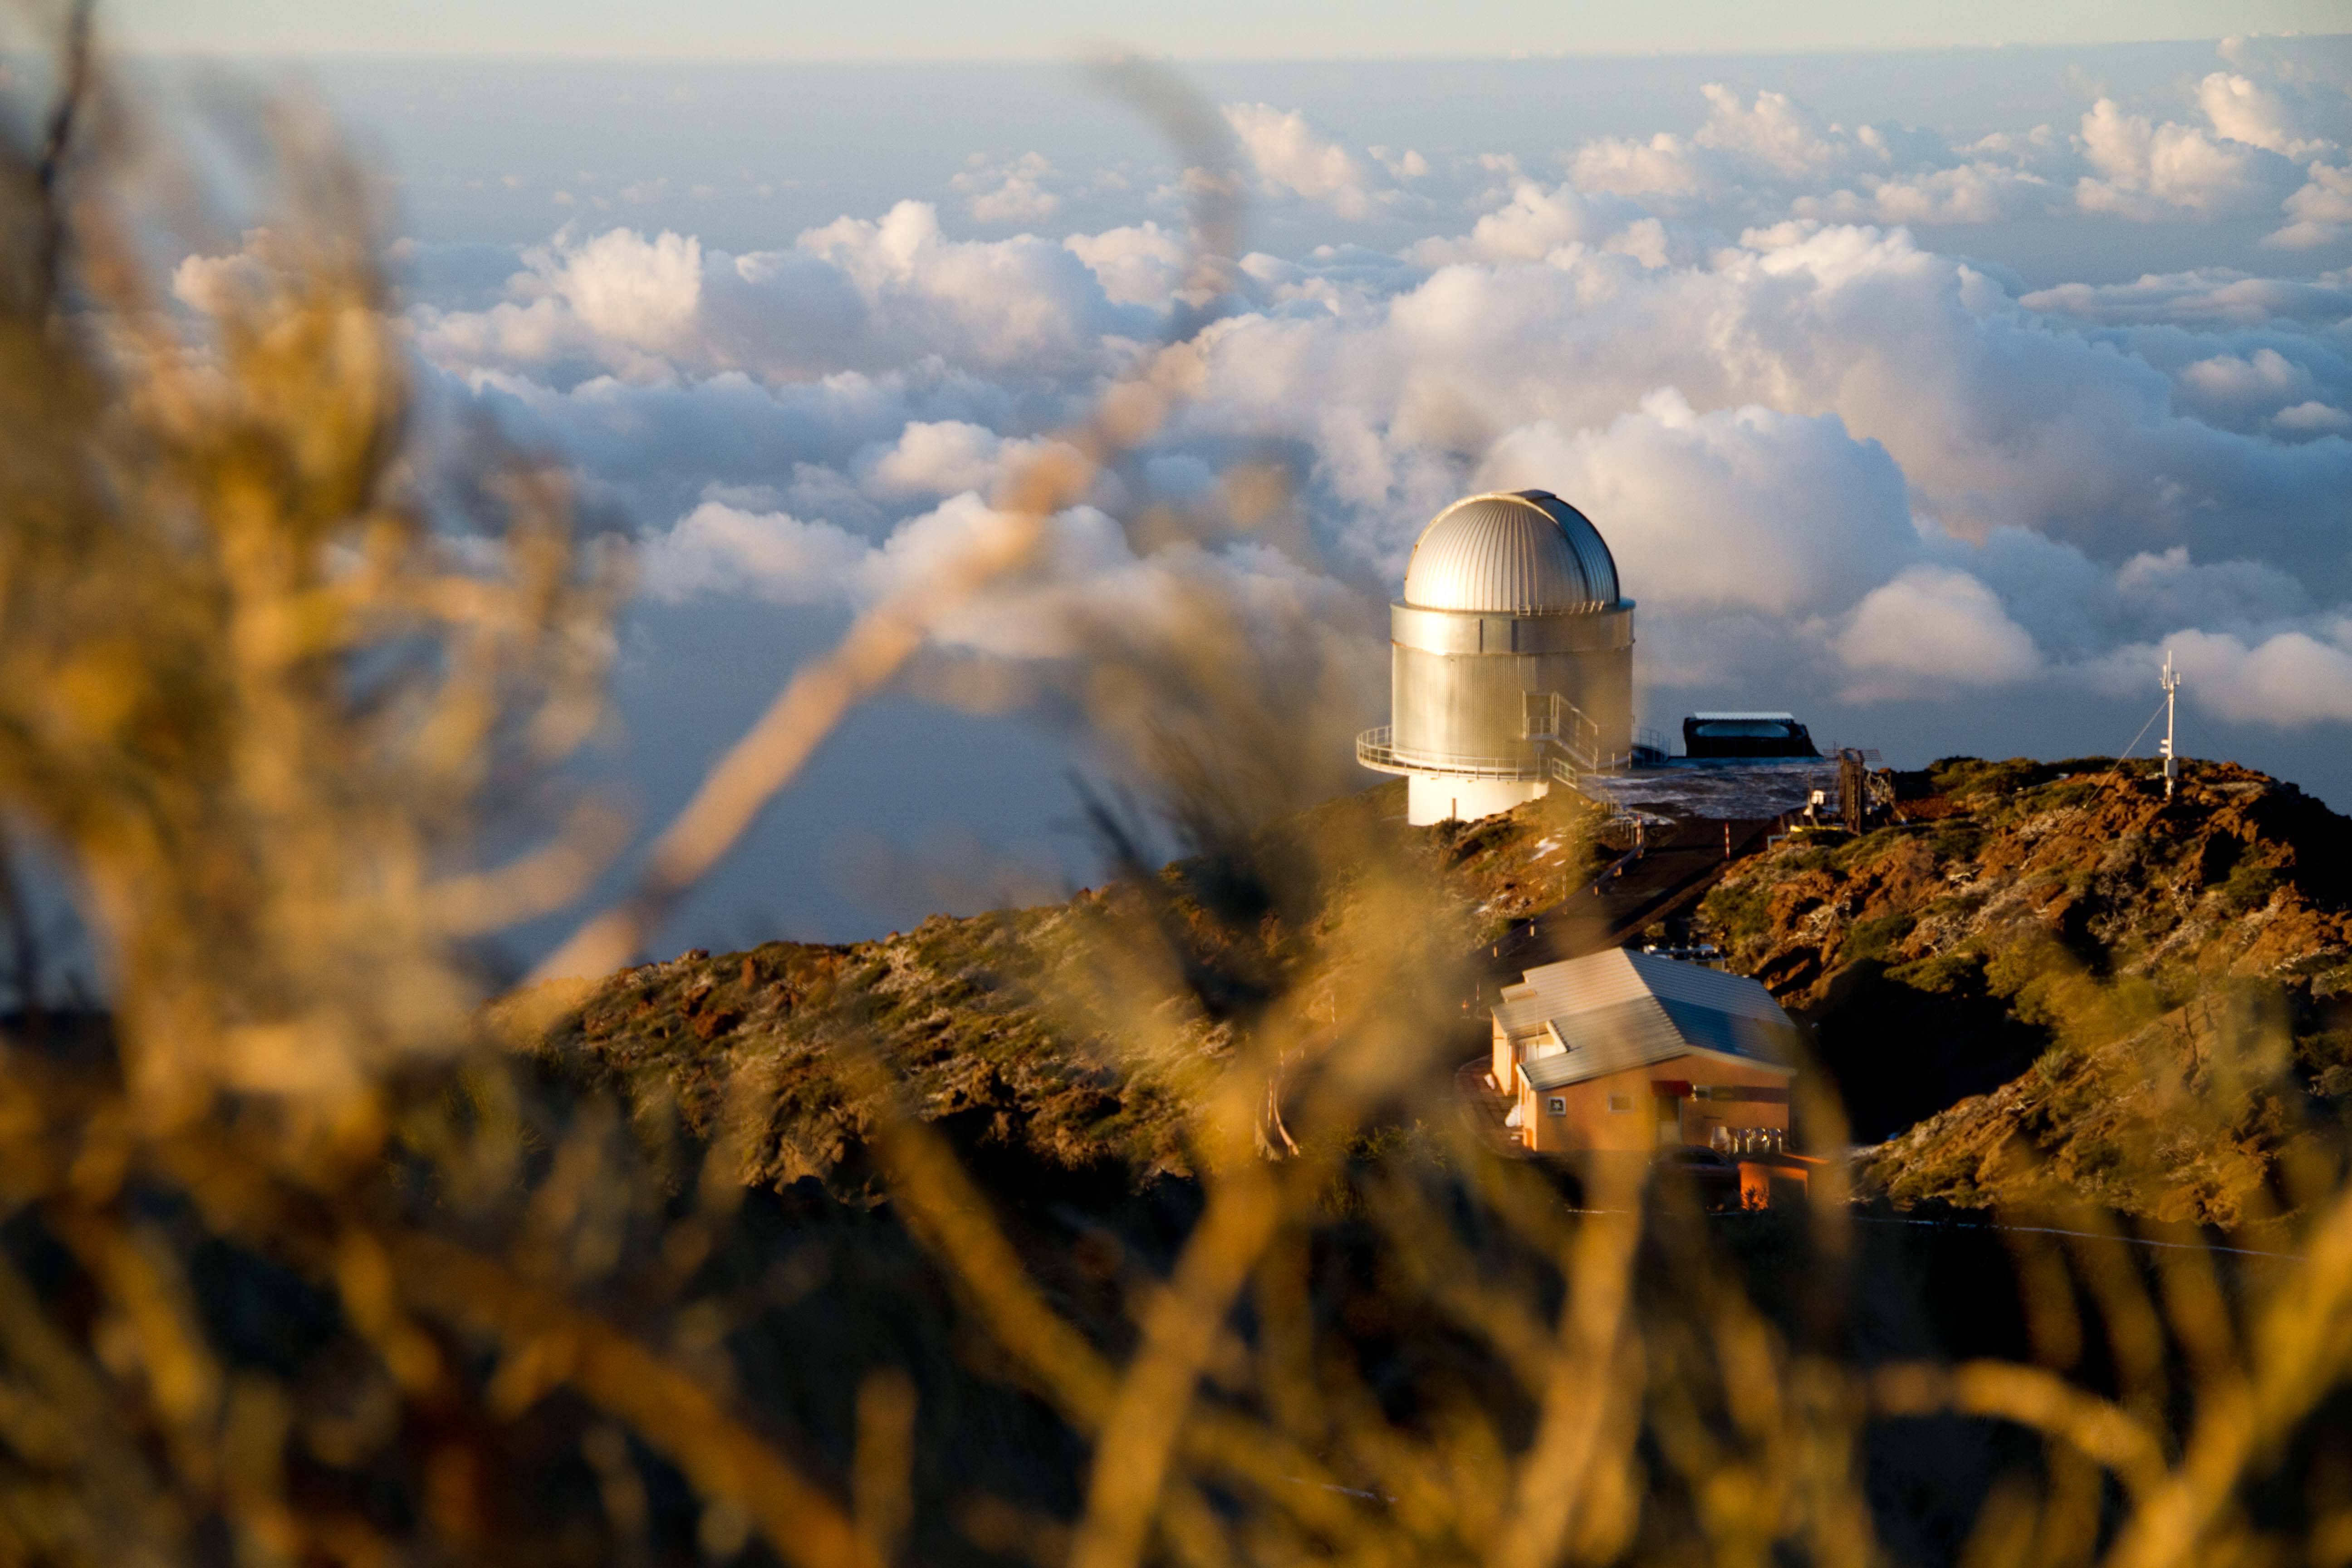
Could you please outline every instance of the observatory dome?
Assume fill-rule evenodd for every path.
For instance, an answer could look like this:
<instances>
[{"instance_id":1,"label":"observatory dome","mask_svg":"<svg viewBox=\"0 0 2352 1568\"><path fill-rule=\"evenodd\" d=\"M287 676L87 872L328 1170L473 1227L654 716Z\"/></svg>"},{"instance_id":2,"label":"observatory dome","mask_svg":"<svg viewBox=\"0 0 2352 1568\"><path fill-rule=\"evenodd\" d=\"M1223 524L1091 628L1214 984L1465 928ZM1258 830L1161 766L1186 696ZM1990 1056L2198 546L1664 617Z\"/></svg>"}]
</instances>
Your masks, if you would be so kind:
<instances>
[{"instance_id":1,"label":"observatory dome","mask_svg":"<svg viewBox=\"0 0 2352 1568\"><path fill-rule=\"evenodd\" d=\"M1547 490L1474 494L1446 508L1424 529L1409 563L1401 600L1391 606L1391 723L1360 734L1356 752L1364 767L1408 777L1407 820L1413 825L1477 818L1545 795L1555 784L1626 765L1634 753L1632 667L1634 604L1623 596L1612 554L1590 519Z\"/></svg>"},{"instance_id":2,"label":"observatory dome","mask_svg":"<svg viewBox=\"0 0 2352 1568\"><path fill-rule=\"evenodd\" d=\"M1402 602L1417 608L1517 615L1608 610L1621 598L1613 557L1596 528L1582 513L1546 490L1474 495L1451 505L1427 526L1414 548L1404 581Z\"/></svg>"}]
</instances>

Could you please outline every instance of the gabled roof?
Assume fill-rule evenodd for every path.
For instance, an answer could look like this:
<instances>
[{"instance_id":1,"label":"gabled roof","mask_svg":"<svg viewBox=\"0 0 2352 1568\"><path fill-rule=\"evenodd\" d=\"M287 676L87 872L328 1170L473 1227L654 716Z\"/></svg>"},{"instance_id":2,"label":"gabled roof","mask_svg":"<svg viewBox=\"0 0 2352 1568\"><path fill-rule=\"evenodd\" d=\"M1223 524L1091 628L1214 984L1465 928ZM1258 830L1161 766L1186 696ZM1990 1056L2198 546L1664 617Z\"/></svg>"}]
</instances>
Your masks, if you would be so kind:
<instances>
[{"instance_id":1,"label":"gabled roof","mask_svg":"<svg viewBox=\"0 0 2352 1568\"><path fill-rule=\"evenodd\" d=\"M1494 1016L1497 1024L1520 1048L1522 1072L1534 1089L1551 1089L1694 1052L1790 1074L1796 1026L1759 982L1672 959L1619 949L1529 970L1521 984L1505 988Z\"/></svg>"}]
</instances>

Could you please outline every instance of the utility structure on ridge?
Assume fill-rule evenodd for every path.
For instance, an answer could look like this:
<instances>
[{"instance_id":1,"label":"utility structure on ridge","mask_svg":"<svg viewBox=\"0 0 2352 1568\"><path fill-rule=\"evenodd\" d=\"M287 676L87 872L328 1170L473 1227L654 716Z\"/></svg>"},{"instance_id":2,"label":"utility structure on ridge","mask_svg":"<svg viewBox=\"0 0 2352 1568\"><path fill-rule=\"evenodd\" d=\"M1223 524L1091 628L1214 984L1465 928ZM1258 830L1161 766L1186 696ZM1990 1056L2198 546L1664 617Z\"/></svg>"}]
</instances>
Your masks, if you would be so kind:
<instances>
[{"instance_id":1,"label":"utility structure on ridge","mask_svg":"<svg viewBox=\"0 0 2352 1568\"><path fill-rule=\"evenodd\" d=\"M2174 797L2179 769L2175 746L2174 713L2176 695L2182 681L2174 668L2171 652L2168 648L2160 680L2166 701L2166 717L2167 730L2162 747L2165 795L2168 800Z\"/></svg>"},{"instance_id":2,"label":"utility structure on ridge","mask_svg":"<svg viewBox=\"0 0 2352 1568\"><path fill-rule=\"evenodd\" d=\"M1549 491L1528 490L1473 495L1448 506L1423 530L1408 565L1402 599L1391 605L1392 723L1359 735L1356 753L1362 765L1409 780L1408 821L1416 826L1482 817L1548 794L1551 784L1629 764L1634 749L1632 699L1633 601L1622 596L1613 555L1591 520Z\"/></svg>"}]
</instances>

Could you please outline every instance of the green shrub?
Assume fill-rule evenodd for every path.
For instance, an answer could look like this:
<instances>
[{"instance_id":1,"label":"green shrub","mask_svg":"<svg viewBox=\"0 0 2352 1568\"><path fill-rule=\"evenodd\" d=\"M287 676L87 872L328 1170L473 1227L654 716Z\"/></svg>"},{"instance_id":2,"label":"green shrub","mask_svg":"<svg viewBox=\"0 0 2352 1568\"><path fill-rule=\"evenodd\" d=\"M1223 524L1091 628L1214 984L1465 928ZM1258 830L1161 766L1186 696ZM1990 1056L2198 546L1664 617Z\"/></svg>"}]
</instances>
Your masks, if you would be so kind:
<instances>
[{"instance_id":1,"label":"green shrub","mask_svg":"<svg viewBox=\"0 0 2352 1568\"><path fill-rule=\"evenodd\" d=\"M1703 922L1736 943L1761 935L1769 927L1769 888L1758 878L1739 882L1720 885L1707 894L1699 908Z\"/></svg>"},{"instance_id":2,"label":"green shrub","mask_svg":"<svg viewBox=\"0 0 2352 1568\"><path fill-rule=\"evenodd\" d=\"M2242 914L2266 905L2284 880L2277 867L2242 861L2231 871L2218 892L2225 908L2232 914Z\"/></svg>"},{"instance_id":3,"label":"green shrub","mask_svg":"<svg viewBox=\"0 0 2352 1568\"><path fill-rule=\"evenodd\" d=\"M1981 849L1984 830L1971 819L1947 819L1937 827L1928 840L1930 851L1938 861L1975 858Z\"/></svg>"},{"instance_id":4,"label":"green shrub","mask_svg":"<svg viewBox=\"0 0 2352 1568\"><path fill-rule=\"evenodd\" d=\"M2053 1045L2035 1059L2033 1070L2044 1084L2054 1087L2063 1079L2069 1067L2075 1061L2077 1053L2068 1047L2062 1045Z\"/></svg>"},{"instance_id":5,"label":"green shrub","mask_svg":"<svg viewBox=\"0 0 2352 1568\"><path fill-rule=\"evenodd\" d=\"M1995 995L2011 997L2064 962L2063 953L2048 933L2033 929L2006 941L1988 954L1984 968L1987 987Z\"/></svg>"},{"instance_id":6,"label":"green shrub","mask_svg":"<svg viewBox=\"0 0 2352 1568\"><path fill-rule=\"evenodd\" d=\"M1868 865L1896 847L1906 836L1900 827L1889 826L1877 829L1838 847L1832 853L1832 863L1836 869L1849 870Z\"/></svg>"},{"instance_id":7,"label":"green shrub","mask_svg":"<svg viewBox=\"0 0 2352 1568\"><path fill-rule=\"evenodd\" d=\"M1941 995L1957 995L1982 989L1985 984L1985 963L1982 955L1972 951L1948 953L1889 968L1887 978L1916 990Z\"/></svg>"},{"instance_id":8,"label":"green shrub","mask_svg":"<svg viewBox=\"0 0 2352 1568\"><path fill-rule=\"evenodd\" d=\"M1916 916L1908 912L1899 912L1858 921L1851 927L1840 952L1841 962L1859 963L1882 957L1916 925Z\"/></svg>"},{"instance_id":9,"label":"green shrub","mask_svg":"<svg viewBox=\"0 0 2352 1568\"><path fill-rule=\"evenodd\" d=\"M2094 781L2072 779L2046 786L2036 792L2034 804L2041 809L2055 811L2075 809L2096 798L2100 786Z\"/></svg>"},{"instance_id":10,"label":"green shrub","mask_svg":"<svg viewBox=\"0 0 2352 1568\"><path fill-rule=\"evenodd\" d=\"M1969 758L1949 758L1931 765L1931 779L1939 792L1957 798L1981 797L1997 799L2051 780L2060 769L2025 757L1991 762Z\"/></svg>"}]
</instances>

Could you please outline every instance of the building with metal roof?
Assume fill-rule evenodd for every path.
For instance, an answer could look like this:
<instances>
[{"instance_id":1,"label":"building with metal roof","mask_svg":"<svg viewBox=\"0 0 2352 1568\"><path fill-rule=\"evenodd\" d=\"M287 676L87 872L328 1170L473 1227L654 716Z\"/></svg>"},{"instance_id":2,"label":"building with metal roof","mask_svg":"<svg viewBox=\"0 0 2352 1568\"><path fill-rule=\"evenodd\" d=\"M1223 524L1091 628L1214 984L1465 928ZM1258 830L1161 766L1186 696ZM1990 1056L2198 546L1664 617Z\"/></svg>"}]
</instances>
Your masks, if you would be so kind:
<instances>
[{"instance_id":1,"label":"building with metal roof","mask_svg":"<svg viewBox=\"0 0 2352 1568\"><path fill-rule=\"evenodd\" d=\"M1806 726L1786 711L1697 712L1685 717L1682 725L1685 756L1693 758L1816 758L1821 754Z\"/></svg>"},{"instance_id":2,"label":"building with metal roof","mask_svg":"<svg viewBox=\"0 0 2352 1568\"><path fill-rule=\"evenodd\" d=\"M1527 1147L1540 1152L1636 1151L1693 1144L1732 1149L1785 1145L1798 1035L1794 1024L1760 982L1661 955L1617 949L1528 970L1521 983L1505 988L1493 1012L1493 1072L1496 1088L1517 1103L1510 1121Z\"/></svg>"},{"instance_id":3,"label":"building with metal roof","mask_svg":"<svg viewBox=\"0 0 2352 1568\"><path fill-rule=\"evenodd\" d=\"M1483 816L1546 794L1552 784L1630 762L1633 744L1632 694L1633 600L1623 598L1612 554L1589 518L1548 490L1472 495L1447 507L1424 530L1409 562L1401 599L1391 606L1392 723L1359 736L1358 757L1365 766L1409 778L1408 820L1415 824Z\"/></svg>"}]
</instances>

